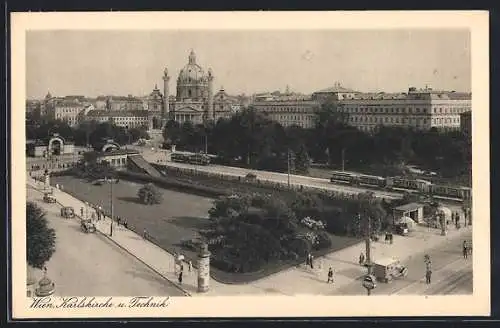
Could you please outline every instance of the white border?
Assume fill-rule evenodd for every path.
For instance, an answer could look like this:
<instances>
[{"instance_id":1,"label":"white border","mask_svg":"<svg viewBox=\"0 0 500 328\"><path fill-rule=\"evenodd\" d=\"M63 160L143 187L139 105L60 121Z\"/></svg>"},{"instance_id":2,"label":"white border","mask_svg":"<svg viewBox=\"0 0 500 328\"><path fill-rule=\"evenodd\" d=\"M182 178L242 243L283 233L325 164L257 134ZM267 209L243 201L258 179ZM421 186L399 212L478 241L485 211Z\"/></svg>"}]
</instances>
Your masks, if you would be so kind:
<instances>
[{"instance_id":1,"label":"white border","mask_svg":"<svg viewBox=\"0 0 500 328\"><path fill-rule=\"evenodd\" d=\"M488 13L478 11L380 12L172 12L88 13L11 13L12 115L12 164L11 168L12 204L12 285L13 318L84 318L107 317L267 317L357 316L476 315L488 315L490 311L490 290L489 163L489 48ZM24 127L26 86L25 55L25 31L30 30L129 30L167 29L198 30L294 30L335 29L339 30L358 29L368 30L381 29L408 29L412 28L431 29L465 28L471 30L472 71L473 145L474 227L473 232L474 248L474 296L407 297L403 296L279 297L213 297L208 301L205 297L173 298L170 306L166 311L157 309L123 310L117 308L102 310L43 310L27 309L25 294L26 264L25 257L25 199L25 131Z\"/></svg>"}]
</instances>

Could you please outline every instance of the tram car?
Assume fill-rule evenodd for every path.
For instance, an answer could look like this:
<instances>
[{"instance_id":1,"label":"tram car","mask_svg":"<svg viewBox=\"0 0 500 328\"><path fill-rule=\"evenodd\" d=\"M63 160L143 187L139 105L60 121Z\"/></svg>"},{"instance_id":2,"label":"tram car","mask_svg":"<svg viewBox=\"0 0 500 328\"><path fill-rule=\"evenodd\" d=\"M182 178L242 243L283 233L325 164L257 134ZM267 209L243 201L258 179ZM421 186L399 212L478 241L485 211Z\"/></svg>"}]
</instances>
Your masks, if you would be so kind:
<instances>
[{"instance_id":1,"label":"tram car","mask_svg":"<svg viewBox=\"0 0 500 328\"><path fill-rule=\"evenodd\" d=\"M333 171L331 176L330 178L330 182L334 183L338 182L348 184L356 184L358 175L354 174L354 173L338 171Z\"/></svg>"},{"instance_id":2,"label":"tram car","mask_svg":"<svg viewBox=\"0 0 500 328\"><path fill-rule=\"evenodd\" d=\"M357 178L357 183L360 185L370 186L374 187L385 188L387 185L387 179L379 176L365 175L358 175Z\"/></svg>"},{"instance_id":3,"label":"tram car","mask_svg":"<svg viewBox=\"0 0 500 328\"><path fill-rule=\"evenodd\" d=\"M189 157L187 154L179 153L172 153L171 156L171 161L174 162L182 163L186 163L189 161Z\"/></svg>"},{"instance_id":4,"label":"tram car","mask_svg":"<svg viewBox=\"0 0 500 328\"><path fill-rule=\"evenodd\" d=\"M461 199L471 199L472 195L472 191L471 188L465 187L459 187L439 185L432 185L431 190L432 195L454 198Z\"/></svg>"},{"instance_id":5,"label":"tram car","mask_svg":"<svg viewBox=\"0 0 500 328\"><path fill-rule=\"evenodd\" d=\"M392 177L387 179L387 187L394 189L412 190L421 192L426 193L430 192L430 190L432 183L428 181L419 179L410 179L398 177Z\"/></svg>"},{"instance_id":6,"label":"tram car","mask_svg":"<svg viewBox=\"0 0 500 328\"><path fill-rule=\"evenodd\" d=\"M198 165L209 165L210 163L210 157L204 154L194 154L189 156L188 163Z\"/></svg>"},{"instance_id":7,"label":"tram car","mask_svg":"<svg viewBox=\"0 0 500 328\"><path fill-rule=\"evenodd\" d=\"M191 164L198 165L209 165L210 163L210 158L208 155L197 153L173 153L171 156L171 161L174 162Z\"/></svg>"}]
</instances>

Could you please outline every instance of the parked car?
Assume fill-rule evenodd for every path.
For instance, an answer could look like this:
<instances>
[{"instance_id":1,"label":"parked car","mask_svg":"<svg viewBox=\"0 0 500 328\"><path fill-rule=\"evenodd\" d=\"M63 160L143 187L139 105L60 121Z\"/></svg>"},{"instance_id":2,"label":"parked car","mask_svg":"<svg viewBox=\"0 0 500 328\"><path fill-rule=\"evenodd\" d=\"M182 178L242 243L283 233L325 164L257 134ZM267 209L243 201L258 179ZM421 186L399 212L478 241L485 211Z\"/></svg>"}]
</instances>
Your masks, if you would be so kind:
<instances>
[{"instance_id":1,"label":"parked car","mask_svg":"<svg viewBox=\"0 0 500 328\"><path fill-rule=\"evenodd\" d=\"M73 207L65 207L61 208L61 216L64 218L73 218L75 216L75 212Z\"/></svg>"},{"instance_id":2,"label":"parked car","mask_svg":"<svg viewBox=\"0 0 500 328\"><path fill-rule=\"evenodd\" d=\"M45 193L43 199L44 202L49 203L56 203L56 198L53 194L49 193Z\"/></svg>"},{"instance_id":3,"label":"parked car","mask_svg":"<svg viewBox=\"0 0 500 328\"><path fill-rule=\"evenodd\" d=\"M83 232L88 233L94 233L96 230L96 226L92 223L90 219L86 220L82 220L81 223L81 228Z\"/></svg>"}]
</instances>

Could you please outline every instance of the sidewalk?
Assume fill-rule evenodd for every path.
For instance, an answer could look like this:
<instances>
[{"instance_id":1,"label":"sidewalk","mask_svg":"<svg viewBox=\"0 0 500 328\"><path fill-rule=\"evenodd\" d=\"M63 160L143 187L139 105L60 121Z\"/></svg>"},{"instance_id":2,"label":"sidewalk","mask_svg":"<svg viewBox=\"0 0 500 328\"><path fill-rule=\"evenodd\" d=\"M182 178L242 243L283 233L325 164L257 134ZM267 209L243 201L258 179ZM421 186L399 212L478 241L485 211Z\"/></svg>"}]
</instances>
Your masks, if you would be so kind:
<instances>
[{"instance_id":1,"label":"sidewalk","mask_svg":"<svg viewBox=\"0 0 500 328\"><path fill-rule=\"evenodd\" d=\"M446 265L438 270L432 274L432 284L428 285L425 282L425 277L401 289L394 294L397 295L413 295L417 294L421 295L428 294L432 294L432 291L436 289L440 284L446 282L447 279L450 279L450 274L455 274L460 273L460 269L461 270L468 267L472 258L469 259L468 262L460 258Z\"/></svg>"},{"instance_id":2,"label":"sidewalk","mask_svg":"<svg viewBox=\"0 0 500 328\"><path fill-rule=\"evenodd\" d=\"M197 270L193 268L192 272L187 272L187 265L184 266L184 273L182 287L178 284L177 277L174 273L174 256L161 248L145 240L135 233L113 223L113 237L109 236L111 220L109 218L95 223L98 231L158 273L184 290L190 296L241 295L260 294L291 295L307 294L320 295L330 295L332 288L336 289L349 284L366 273L366 269L358 264L358 259L361 252L365 253L365 246L364 241L355 245L314 260L314 270L302 265L282 271L249 284L232 285L219 283L211 278L210 283L210 289L207 293L201 294L196 293L197 283ZM457 239L471 227L458 230L450 229L447 236L441 236L439 230L419 227L417 231L411 236L404 237L395 235L392 245L384 242L372 242L372 260L387 257L398 257L402 262L414 256L419 256L424 252L452 239ZM80 207L86 207L83 202L64 192L54 188L54 193L59 203L65 206L72 206L78 214ZM335 285L326 285L327 272L330 266L334 269ZM27 183L40 190L42 185L36 183L33 179L28 179Z\"/></svg>"}]
</instances>

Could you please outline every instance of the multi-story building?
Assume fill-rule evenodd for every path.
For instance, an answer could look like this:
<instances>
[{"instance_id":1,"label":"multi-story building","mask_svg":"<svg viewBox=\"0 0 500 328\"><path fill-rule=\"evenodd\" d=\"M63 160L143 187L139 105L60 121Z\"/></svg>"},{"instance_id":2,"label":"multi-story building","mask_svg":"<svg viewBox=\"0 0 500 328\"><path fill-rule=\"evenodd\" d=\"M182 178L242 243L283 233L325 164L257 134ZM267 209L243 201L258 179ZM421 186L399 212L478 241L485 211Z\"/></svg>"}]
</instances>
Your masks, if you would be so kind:
<instances>
[{"instance_id":1,"label":"multi-story building","mask_svg":"<svg viewBox=\"0 0 500 328\"><path fill-rule=\"evenodd\" d=\"M284 127L295 125L305 128L313 128L316 122L317 111L320 106L320 102L314 100L311 96L307 96L289 93L283 94L260 94L255 96L252 106L256 112L263 114L265 117L278 122Z\"/></svg>"},{"instance_id":2,"label":"multi-story building","mask_svg":"<svg viewBox=\"0 0 500 328\"><path fill-rule=\"evenodd\" d=\"M241 110L241 104L237 98L232 96L228 95L222 87L214 96L213 105L213 120L216 122L222 118L228 119L237 112Z\"/></svg>"},{"instance_id":3,"label":"multi-story building","mask_svg":"<svg viewBox=\"0 0 500 328\"><path fill-rule=\"evenodd\" d=\"M114 124L114 125L131 128L135 128L144 127L148 125L148 112L142 110L124 111L90 110L86 116L86 120L99 122L100 123L109 122Z\"/></svg>"},{"instance_id":4,"label":"multi-story building","mask_svg":"<svg viewBox=\"0 0 500 328\"><path fill-rule=\"evenodd\" d=\"M79 121L80 114L89 104L88 100L83 96L69 96L57 98L52 96L49 92L40 105L40 114L50 119L61 120L67 122L71 126L77 125Z\"/></svg>"},{"instance_id":5,"label":"multi-story building","mask_svg":"<svg viewBox=\"0 0 500 328\"><path fill-rule=\"evenodd\" d=\"M347 123L367 132L372 132L379 126L410 127L420 130L427 130L433 127L442 130L460 129L460 114L471 110L471 94L451 91L437 91L427 87L423 89L409 88L408 93L364 93L343 87L337 82L334 87L318 91L309 96L304 96L287 93L283 94L275 93L258 94L254 96L253 107L259 112L285 126L296 125L306 128L312 128L316 121L316 111L324 102L330 102L334 105L334 109L343 112Z\"/></svg>"},{"instance_id":6,"label":"multi-story building","mask_svg":"<svg viewBox=\"0 0 500 328\"><path fill-rule=\"evenodd\" d=\"M375 94L365 93L339 100L337 109L345 113L349 124L353 125L366 132L374 131L377 126L411 127L420 130L427 130L434 127L438 129L447 130L460 128L460 114L471 109L471 94L441 91L435 91L429 88L423 89L410 88L408 93L379 93Z\"/></svg>"},{"instance_id":7,"label":"multi-story building","mask_svg":"<svg viewBox=\"0 0 500 328\"><path fill-rule=\"evenodd\" d=\"M26 113L37 114L39 114L40 110L40 101L38 100L28 100L30 99L26 100Z\"/></svg>"}]
</instances>

